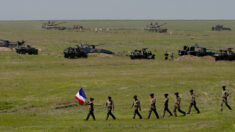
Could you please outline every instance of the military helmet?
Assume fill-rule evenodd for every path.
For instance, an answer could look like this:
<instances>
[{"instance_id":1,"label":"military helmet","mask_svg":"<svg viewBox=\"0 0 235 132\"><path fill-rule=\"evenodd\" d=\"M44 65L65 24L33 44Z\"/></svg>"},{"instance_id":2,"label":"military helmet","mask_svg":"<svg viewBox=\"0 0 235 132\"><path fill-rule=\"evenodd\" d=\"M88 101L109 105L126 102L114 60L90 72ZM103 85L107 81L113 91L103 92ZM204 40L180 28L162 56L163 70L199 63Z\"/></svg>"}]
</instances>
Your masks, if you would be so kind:
<instances>
[{"instance_id":1,"label":"military helmet","mask_svg":"<svg viewBox=\"0 0 235 132\"><path fill-rule=\"evenodd\" d=\"M179 95L179 93L177 92L175 92L175 95Z\"/></svg>"},{"instance_id":2,"label":"military helmet","mask_svg":"<svg viewBox=\"0 0 235 132\"><path fill-rule=\"evenodd\" d=\"M166 97L169 95L167 93L163 95Z\"/></svg>"},{"instance_id":3,"label":"military helmet","mask_svg":"<svg viewBox=\"0 0 235 132\"><path fill-rule=\"evenodd\" d=\"M133 98L136 99L137 99L137 95L134 95Z\"/></svg>"},{"instance_id":4,"label":"military helmet","mask_svg":"<svg viewBox=\"0 0 235 132\"><path fill-rule=\"evenodd\" d=\"M154 93L151 93L150 96L153 97L154 95Z\"/></svg>"},{"instance_id":5,"label":"military helmet","mask_svg":"<svg viewBox=\"0 0 235 132\"><path fill-rule=\"evenodd\" d=\"M191 94L194 90L192 89L190 90Z\"/></svg>"},{"instance_id":6,"label":"military helmet","mask_svg":"<svg viewBox=\"0 0 235 132\"><path fill-rule=\"evenodd\" d=\"M111 96L108 96L108 99L111 99Z\"/></svg>"},{"instance_id":7,"label":"military helmet","mask_svg":"<svg viewBox=\"0 0 235 132\"><path fill-rule=\"evenodd\" d=\"M221 87L224 89L227 87L224 85Z\"/></svg>"}]
</instances>

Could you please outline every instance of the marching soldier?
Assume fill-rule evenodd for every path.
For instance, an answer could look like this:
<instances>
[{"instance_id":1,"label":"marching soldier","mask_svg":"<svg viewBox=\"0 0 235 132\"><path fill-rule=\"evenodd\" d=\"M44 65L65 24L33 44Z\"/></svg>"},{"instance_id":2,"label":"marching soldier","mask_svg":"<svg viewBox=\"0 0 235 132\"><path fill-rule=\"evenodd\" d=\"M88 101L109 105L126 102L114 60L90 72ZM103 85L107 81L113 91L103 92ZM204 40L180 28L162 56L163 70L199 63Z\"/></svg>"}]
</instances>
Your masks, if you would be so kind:
<instances>
[{"instance_id":1,"label":"marching soldier","mask_svg":"<svg viewBox=\"0 0 235 132\"><path fill-rule=\"evenodd\" d=\"M147 119L151 119L150 118L152 111L153 111L157 119L159 119L159 116L156 110L156 98L155 100L154 95L152 92L150 95L150 108L149 113Z\"/></svg>"},{"instance_id":2,"label":"marching soldier","mask_svg":"<svg viewBox=\"0 0 235 132\"><path fill-rule=\"evenodd\" d=\"M134 108L134 112L133 119L135 119L136 113L138 115L141 120L142 118L142 117L140 113L139 114L139 109L141 111L140 101L138 100L136 95L132 98L134 98L134 101L131 108L135 107Z\"/></svg>"},{"instance_id":3,"label":"marching soldier","mask_svg":"<svg viewBox=\"0 0 235 132\"><path fill-rule=\"evenodd\" d=\"M89 119L90 115L93 117L93 120L97 120L95 119L94 110L94 102L93 104L94 98L90 98L90 103L89 101L85 103L88 105L89 105L89 112L86 119L87 121Z\"/></svg>"},{"instance_id":4,"label":"marching soldier","mask_svg":"<svg viewBox=\"0 0 235 132\"><path fill-rule=\"evenodd\" d=\"M185 117L186 113L180 109L180 105L181 99L179 96L179 93L177 92L175 93L176 97L176 102L174 106L174 112L176 118L177 116L176 111L177 109L180 113L184 114Z\"/></svg>"},{"instance_id":5,"label":"marching soldier","mask_svg":"<svg viewBox=\"0 0 235 132\"><path fill-rule=\"evenodd\" d=\"M165 55L164 53L165 59L166 60L168 60L168 56L169 56L168 52L166 51Z\"/></svg>"},{"instance_id":6,"label":"marching soldier","mask_svg":"<svg viewBox=\"0 0 235 132\"><path fill-rule=\"evenodd\" d=\"M171 115L169 116L172 116L172 114L168 107L168 101L169 103L168 94L164 94L165 97L164 102L164 109L162 117L164 118L166 112L167 112Z\"/></svg>"},{"instance_id":7,"label":"marching soldier","mask_svg":"<svg viewBox=\"0 0 235 132\"><path fill-rule=\"evenodd\" d=\"M114 111L114 104L112 98L111 100L111 96L108 96L108 100L106 101L105 110L107 108L108 111L106 119L107 121L109 117L110 114L115 121L116 119L117 118L113 115L112 111Z\"/></svg>"},{"instance_id":8,"label":"marching soldier","mask_svg":"<svg viewBox=\"0 0 235 132\"><path fill-rule=\"evenodd\" d=\"M192 106L194 106L194 107L199 115L200 112L198 108L197 109L196 102L194 92L193 90L190 90L191 98L191 100L187 114L190 114Z\"/></svg>"},{"instance_id":9,"label":"marching soldier","mask_svg":"<svg viewBox=\"0 0 235 132\"><path fill-rule=\"evenodd\" d=\"M221 113L223 110L223 106L224 102L225 104L228 108L230 110L232 110L232 108L228 105L227 98L229 95L229 94L226 90L226 86L222 86L223 91L222 92L222 96L221 109Z\"/></svg>"}]
</instances>

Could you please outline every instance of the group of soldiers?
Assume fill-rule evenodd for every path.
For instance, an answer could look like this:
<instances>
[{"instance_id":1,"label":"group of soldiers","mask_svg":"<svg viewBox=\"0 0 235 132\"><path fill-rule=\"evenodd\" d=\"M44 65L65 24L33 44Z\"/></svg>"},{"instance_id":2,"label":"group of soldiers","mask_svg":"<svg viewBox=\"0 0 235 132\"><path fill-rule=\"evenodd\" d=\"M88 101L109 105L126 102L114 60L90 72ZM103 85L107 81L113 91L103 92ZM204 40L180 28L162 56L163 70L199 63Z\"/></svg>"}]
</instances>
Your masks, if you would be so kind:
<instances>
[{"instance_id":1,"label":"group of soldiers","mask_svg":"<svg viewBox=\"0 0 235 132\"><path fill-rule=\"evenodd\" d=\"M156 98L154 97L154 93L151 93L150 96L150 105L149 112L147 118L148 119L150 119L152 112L154 113L157 119L159 119L159 115L157 111L156 104ZM107 114L106 119L107 121L110 115L115 121L116 119L116 118L112 112L113 110L114 112L114 103L111 96L108 96L108 100L107 100L104 108L107 109ZM134 99L133 103L131 107L132 109L134 106L134 111L133 118L134 120L137 114L141 120L143 118L141 114L140 113L141 109L141 105L137 95L134 95L133 99ZM182 110L181 111L180 105L181 101L181 97L180 97L178 92L175 93L176 98L176 102L175 102L173 111L176 118L177 116L177 111L183 114L184 117L186 114L186 112ZM225 104L228 108L229 110L233 110L232 109L229 105L227 99L229 95L229 94L226 89L226 86L222 86L222 93L221 110L222 113L223 109L223 104ZM191 99L188 110L187 114L190 114L192 106L193 106L199 115L200 111L197 106L196 104L196 100L194 92L194 90L190 90ZM89 105L89 112L86 119L84 120L88 120L91 115L95 121L96 119L94 113L94 98L90 98L90 101L87 101L86 104ZM163 119L167 111L170 115L171 116L173 116L173 115L168 106L169 99L168 97L168 93L164 94L164 107L162 117Z\"/></svg>"},{"instance_id":2,"label":"group of soldiers","mask_svg":"<svg viewBox=\"0 0 235 132\"><path fill-rule=\"evenodd\" d=\"M164 55L165 56L165 60L168 60L169 58L169 53L166 51ZM174 60L174 53L171 53L170 55L170 59L173 60Z\"/></svg>"}]
</instances>

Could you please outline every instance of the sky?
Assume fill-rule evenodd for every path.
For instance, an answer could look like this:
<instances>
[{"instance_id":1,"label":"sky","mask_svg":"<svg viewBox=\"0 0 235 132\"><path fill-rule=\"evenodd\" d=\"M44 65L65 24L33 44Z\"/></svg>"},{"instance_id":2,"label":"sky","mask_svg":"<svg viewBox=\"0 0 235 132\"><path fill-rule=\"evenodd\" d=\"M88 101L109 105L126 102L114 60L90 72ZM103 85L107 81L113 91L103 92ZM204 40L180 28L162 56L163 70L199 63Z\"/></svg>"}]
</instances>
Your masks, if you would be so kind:
<instances>
[{"instance_id":1,"label":"sky","mask_svg":"<svg viewBox=\"0 0 235 132\"><path fill-rule=\"evenodd\" d=\"M183 19L188 20L203 19L207 20L214 19L230 19L235 20L235 0L0 0L1 7L0 8L0 20L78 20L101 19L149 19L164 20Z\"/></svg>"}]
</instances>

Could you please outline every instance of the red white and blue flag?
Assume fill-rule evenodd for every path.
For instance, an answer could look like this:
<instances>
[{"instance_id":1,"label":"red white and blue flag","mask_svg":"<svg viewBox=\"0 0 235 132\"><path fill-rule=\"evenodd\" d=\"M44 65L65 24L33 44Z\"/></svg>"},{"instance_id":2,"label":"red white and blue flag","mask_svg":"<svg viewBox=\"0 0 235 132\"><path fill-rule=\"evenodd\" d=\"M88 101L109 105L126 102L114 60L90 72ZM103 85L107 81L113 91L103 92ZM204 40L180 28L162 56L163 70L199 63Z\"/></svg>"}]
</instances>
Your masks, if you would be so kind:
<instances>
[{"instance_id":1,"label":"red white and blue flag","mask_svg":"<svg viewBox=\"0 0 235 132\"><path fill-rule=\"evenodd\" d=\"M87 99L84 91L83 88L81 88L78 93L77 93L75 97L79 102L80 105L81 103L81 105L85 103L86 99Z\"/></svg>"}]
</instances>

